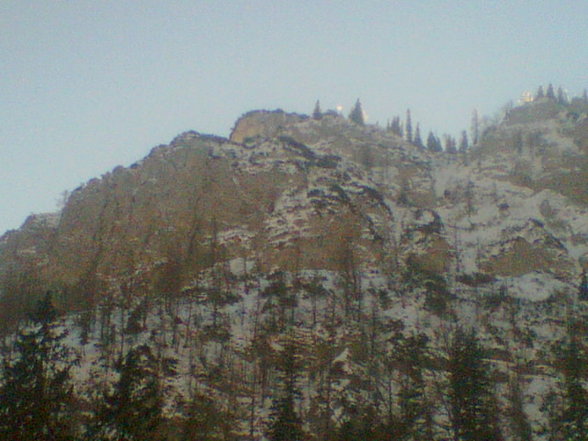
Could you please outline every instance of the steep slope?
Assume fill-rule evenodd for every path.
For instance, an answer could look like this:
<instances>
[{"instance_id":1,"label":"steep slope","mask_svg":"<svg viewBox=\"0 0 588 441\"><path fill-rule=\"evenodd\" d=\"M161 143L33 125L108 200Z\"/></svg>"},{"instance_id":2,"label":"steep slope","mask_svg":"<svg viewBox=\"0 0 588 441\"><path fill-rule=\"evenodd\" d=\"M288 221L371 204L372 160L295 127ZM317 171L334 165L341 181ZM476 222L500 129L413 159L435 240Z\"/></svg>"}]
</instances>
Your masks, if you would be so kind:
<instances>
[{"instance_id":1,"label":"steep slope","mask_svg":"<svg viewBox=\"0 0 588 441\"><path fill-rule=\"evenodd\" d=\"M298 372L301 392L298 408L308 431L318 438L369 410L384 419L401 413L401 392L407 360L398 356L416 335L428 342L410 349L427 355L420 362L435 440L450 436L450 412L445 399L449 345L458 327L475 328L488 353L504 422L509 422L509 389L515 377L523 391L523 407L536 434L545 436L549 416L542 404L561 376L552 348L563 341L572 322L584 333L588 308L577 287L588 266L588 163L587 108L579 103L563 105L546 100L514 108L501 123L487 129L479 145L464 156L427 152L378 127L356 125L333 113L318 119L276 111L249 112L236 123L229 140L188 131L166 146L155 147L147 157L128 168L119 167L75 190L60 214L33 216L19 229L0 238L0 283L3 319L7 330L44 290L55 289L61 309L73 311L63 322L71 331L70 342L84 353L78 373L80 400L87 400L97 385L109 384L116 359L138 343L154 344L161 355L178 359L177 375L168 379L167 418L182 420L185 405L203 394L211 396L234 423L234 430L243 437L261 438L274 398L280 394L280 359L289 347L305 360ZM508 428L507 439L514 439L514 429Z\"/></svg>"}]
</instances>

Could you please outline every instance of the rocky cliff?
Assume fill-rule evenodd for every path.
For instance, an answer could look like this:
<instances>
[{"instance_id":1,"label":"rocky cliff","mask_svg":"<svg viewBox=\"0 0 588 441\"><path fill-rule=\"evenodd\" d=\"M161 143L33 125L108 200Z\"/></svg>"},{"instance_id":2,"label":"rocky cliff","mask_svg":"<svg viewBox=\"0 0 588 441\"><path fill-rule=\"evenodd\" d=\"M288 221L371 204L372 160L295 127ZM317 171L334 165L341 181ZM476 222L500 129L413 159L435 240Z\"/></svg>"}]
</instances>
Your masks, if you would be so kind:
<instances>
[{"instance_id":1,"label":"rocky cliff","mask_svg":"<svg viewBox=\"0 0 588 441\"><path fill-rule=\"evenodd\" d=\"M103 311L120 311L119 318L106 321L115 334L100 343L108 356L150 335L181 360L176 392L185 397L195 390L207 390L223 403L234 403L241 432L261 436L273 385L271 361L261 369L262 358L279 351L284 332L297 323L297 338L309 359L338 369L328 418L343 421L379 387L359 382L368 367L359 347L377 320L382 351L389 345L393 326L430 338L437 367L428 369L427 384L433 398L439 375L443 376L444 345L455 326L476 327L490 353L504 401L506 380L516 371L524 372L525 409L536 433L540 433L547 420L540 403L557 376L549 348L566 335L565 317L587 313L578 288L588 264L588 107L580 101L567 106L544 100L512 109L499 124L487 128L479 144L464 154L431 153L377 127L356 125L333 113L318 119L276 111L250 112L237 121L229 140L188 131L146 157L128 168L119 167L73 191L60 214L31 216L19 230L6 233L0 240L0 283L6 327L46 289L56 290L61 308L73 312L66 320L79 325L88 347L103 339ZM299 408L310 428L325 415L315 405L323 391L317 383L323 372L318 364L304 371L309 384ZM140 305L145 305L143 325L125 337ZM435 419L439 433L446 433L447 410L436 408ZM225 387L241 371L248 381L228 392ZM211 374L215 368L226 381L221 386ZM159 301L167 305L164 313L155 313ZM99 354L86 348L90 364ZM261 338L268 346L263 352L257 345Z\"/></svg>"}]
</instances>

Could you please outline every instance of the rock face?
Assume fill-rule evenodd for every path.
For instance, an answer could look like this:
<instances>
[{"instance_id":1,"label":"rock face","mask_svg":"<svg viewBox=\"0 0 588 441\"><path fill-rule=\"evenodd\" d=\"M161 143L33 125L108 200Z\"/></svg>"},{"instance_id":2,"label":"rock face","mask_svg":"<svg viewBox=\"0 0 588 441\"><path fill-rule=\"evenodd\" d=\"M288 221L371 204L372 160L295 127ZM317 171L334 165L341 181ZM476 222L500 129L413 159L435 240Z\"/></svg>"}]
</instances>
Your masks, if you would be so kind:
<instances>
[{"instance_id":1,"label":"rock face","mask_svg":"<svg viewBox=\"0 0 588 441\"><path fill-rule=\"evenodd\" d=\"M75 291L86 278L123 277L139 267L153 271L171 261L182 261L182 277L188 279L214 263L239 258L251 259L260 270L305 268L337 270L341 247L351 247L363 265L381 267L383 254L395 254L400 265L409 258L440 274L455 266L468 273L480 271L499 276L515 276L538 270L574 281L579 277L579 257L588 252L588 234L585 199L587 186L585 144L577 144L585 119L573 121L552 102L514 109L502 125L489 129L479 147L466 156L431 154L377 128L357 126L338 116L325 116L320 121L279 111L249 112L237 122L229 140L188 132L177 137L170 145L157 147L144 159L128 168L117 168L73 191L63 211L48 223L30 218L21 230L7 234L2 240L0 265L5 279L22 267L34 268L42 283Z\"/></svg>"},{"instance_id":2,"label":"rock face","mask_svg":"<svg viewBox=\"0 0 588 441\"><path fill-rule=\"evenodd\" d=\"M323 280L325 290L340 301L314 298L310 288L297 300L300 310L291 313L308 333L323 332L328 320L361 320L377 304L386 320L402 323L404 329L426 333L440 348L440 331L458 324L477 327L494 353L501 373L507 376L522 357L533 376L527 378L528 385L545 389L550 381L536 368L549 363L545 349L565 333L560 314L572 304L581 312L585 306L578 298L578 286L588 261L588 109L577 103L565 106L545 101L513 109L500 124L487 129L479 145L465 155L431 153L376 127L355 125L339 115L325 115L319 119L276 111L250 112L237 121L229 140L188 131L167 145L154 148L147 157L128 168L117 168L73 191L61 214L30 217L20 229L0 238L0 280L4 322L10 324L44 289L55 289L63 309L84 312L112 301L128 313L144 299L156 299L174 292L196 297L204 327L198 328L204 345L221 344L207 333L221 314L230 349L243 364L248 359L244 352L259 329L251 323L252 315L270 321L271 295L266 291L278 281L296 292ZM350 371L339 376L349 381L358 363L345 358L356 341L340 338L331 362L339 362ZM195 321L182 307L168 323L175 335L177 324ZM538 399L527 404L536 428L544 419ZM216 301L211 292L231 293L233 301ZM264 336L277 345L279 330ZM262 398L257 409L262 416L268 407ZM111 326L123 333L124 320ZM250 429L259 436L261 425ZM340 416L348 411L340 402ZM515 325L508 315L519 315ZM536 336L531 343L522 334ZM379 304L383 292L388 300ZM259 284L250 282L255 273Z\"/></svg>"}]
</instances>

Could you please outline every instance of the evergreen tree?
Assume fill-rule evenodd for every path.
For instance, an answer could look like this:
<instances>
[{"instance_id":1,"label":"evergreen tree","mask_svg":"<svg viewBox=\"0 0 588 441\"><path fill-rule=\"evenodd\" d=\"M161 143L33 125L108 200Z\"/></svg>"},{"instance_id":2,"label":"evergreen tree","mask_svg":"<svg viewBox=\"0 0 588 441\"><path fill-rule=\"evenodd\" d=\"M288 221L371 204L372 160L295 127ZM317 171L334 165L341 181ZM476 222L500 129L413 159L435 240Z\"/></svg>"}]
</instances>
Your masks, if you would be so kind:
<instances>
[{"instance_id":1,"label":"evergreen tree","mask_svg":"<svg viewBox=\"0 0 588 441\"><path fill-rule=\"evenodd\" d=\"M454 138L450 135L445 135L445 151L450 154L456 154L457 152L456 142Z\"/></svg>"},{"instance_id":2,"label":"evergreen tree","mask_svg":"<svg viewBox=\"0 0 588 441\"><path fill-rule=\"evenodd\" d=\"M322 118L322 114L320 106L320 102L321 101L317 100L312 114L313 119L318 120Z\"/></svg>"},{"instance_id":3,"label":"evergreen tree","mask_svg":"<svg viewBox=\"0 0 588 441\"><path fill-rule=\"evenodd\" d=\"M545 93L542 85L540 85L535 96L536 101L537 100L545 97Z\"/></svg>"},{"instance_id":4,"label":"evergreen tree","mask_svg":"<svg viewBox=\"0 0 588 441\"><path fill-rule=\"evenodd\" d=\"M568 341L564 346L560 357L562 361L562 371L564 379L563 390L563 407L559 426L561 429L561 434L565 441L584 441L588 440L588 391L584 385L583 380L585 375L587 358L580 345L572 324Z\"/></svg>"},{"instance_id":5,"label":"evergreen tree","mask_svg":"<svg viewBox=\"0 0 588 441\"><path fill-rule=\"evenodd\" d=\"M550 99L551 100L555 100L556 98L553 86L551 83L549 83L546 94L546 97Z\"/></svg>"},{"instance_id":6,"label":"evergreen tree","mask_svg":"<svg viewBox=\"0 0 588 441\"><path fill-rule=\"evenodd\" d=\"M212 441L223 441L236 439L233 429L235 422L232 415L220 408L218 404L209 396L198 393L192 400L186 412L186 418L183 424L181 439L183 441L201 440Z\"/></svg>"},{"instance_id":7,"label":"evergreen tree","mask_svg":"<svg viewBox=\"0 0 588 441\"><path fill-rule=\"evenodd\" d=\"M474 333L458 329L454 337L450 348L448 361L449 385L449 398L451 410L451 424L455 441L499 441L503 439L497 420L498 413L489 371L484 361L485 353Z\"/></svg>"},{"instance_id":8,"label":"evergreen tree","mask_svg":"<svg viewBox=\"0 0 588 441\"><path fill-rule=\"evenodd\" d=\"M57 330L57 312L53 305L51 293L47 293L30 317L30 326L20 333L15 342L12 356L5 358L2 368L2 381L0 387L0 440L39 441L58 441L73 440L72 408L73 392L70 375L70 368L78 362L72 351L63 344L66 332Z\"/></svg>"},{"instance_id":9,"label":"evergreen tree","mask_svg":"<svg viewBox=\"0 0 588 441\"><path fill-rule=\"evenodd\" d=\"M158 363L148 345L141 345L130 350L116 368L120 377L115 384L113 393L105 393L103 398L104 402L98 414L98 424L90 430L89 439L102 435L103 439L121 441L144 441L156 439L162 420L163 393L159 378Z\"/></svg>"},{"instance_id":10,"label":"evergreen tree","mask_svg":"<svg viewBox=\"0 0 588 441\"><path fill-rule=\"evenodd\" d=\"M414 142L413 142L416 146L420 148L424 148L424 145L421 136L420 130L419 123L417 123L415 131L414 140Z\"/></svg>"},{"instance_id":11,"label":"evergreen tree","mask_svg":"<svg viewBox=\"0 0 588 441\"><path fill-rule=\"evenodd\" d=\"M428 354L428 338L424 335L420 334L401 339L395 349L397 360L401 373L401 382L398 397L400 412L396 425L396 429L399 439L417 440L426 439L431 439L431 433L432 429L430 424L431 408L431 403L427 402L425 394L424 366L427 362Z\"/></svg>"},{"instance_id":12,"label":"evergreen tree","mask_svg":"<svg viewBox=\"0 0 588 441\"><path fill-rule=\"evenodd\" d=\"M374 441L383 441L389 439L398 439L398 431L394 421L382 423L376 412L372 407L360 408L353 405L349 412L351 414L337 429L332 441L363 441L367 440Z\"/></svg>"},{"instance_id":13,"label":"evergreen tree","mask_svg":"<svg viewBox=\"0 0 588 441\"><path fill-rule=\"evenodd\" d=\"M586 270L584 270L582 276L581 282L580 282L578 298L582 301L588 301L588 278Z\"/></svg>"},{"instance_id":14,"label":"evergreen tree","mask_svg":"<svg viewBox=\"0 0 588 441\"><path fill-rule=\"evenodd\" d=\"M472 113L471 131L472 145L476 145L479 141L479 118L478 113L476 109L474 109Z\"/></svg>"},{"instance_id":15,"label":"evergreen tree","mask_svg":"<svg viewBox=\"0 0 588 441\"><path fill-rule=\"evenodd\" d=\"M400 117L397 116L392 119L392 121L390 125L390 131L396 135L402 137L403 135L403 131L402 126L400 121Z\"/></svg>"},{"instance_id":16,"label":"evergreen tree","mask_svg":"<svg viewBox=\"0 0 588 441\"><path fill-rule=\"evenodd\" d=\"M364 116L361 104L359 99L358 98L354 106L349 115L349 119L355 123L359 125L363 125L365 124L364 120Z\"/></svg>"},{"instance_id":17,"label":"evergreen tree","mask_svg":"<svg viewBox=\"0 0 588 441\"><path fill-rule=\"evenodd\" d=\"M463 129L461 136L459 147L459 152L463 154L464 153L466 153L469 147L468 137L467 136L467 132L464 130Z\"/></svg>"},{"instance_id":18,"label":"evergreen tree","mask_svg":"<svg viewBox=\"0 0 588 441\"><path fill-rule=\"evenodd\" d=\"M411 143L413 142L413 134L412 129L411 114L410 109L407 109L406 116L405 130L406 134L406 140Z\"/></svg>"},{"instance_id":19,"label":"evergreen tree","mask_svg":"<svg viewBox=\"0 0 588 441\"><path fill-rule=\"evenodd\" d=\"M300 441L304 439L304 433L302 427L302 421L296 410L296 401L300 399L301 395L298 384L301 369L303 365L299 348L292 335L289 335L281 352L278 368L280 372L280 376L281 390L279 394L274 400L267 433L266 435L270 441Z\"/></svg>"},{"instance_id":20,"label":"evergreen tree","mask_svg":"<svg viewBox=\"0 0 588 441\"><path fill-rule=\"evenodd\" d=\"M582 99L585 104L588 104L588 90L586 89L584 89L583 92Z\"/></svg>"},{"instance_id":21,"label":"evergreen tree","mask_svg":"<svg viewBox=\"0 0 588 441\"><path fill-rule=\"evenodd\" d=\"M427 149L431 152L441 152L442 148L440 140L434 135L432 131L430 131L427 138Z\"/></svg>"},{"instance_id":22,"label":"evergreen tree","mask_svg":"<svg viewBox=\"0 0 588 441\"><path fill-rule=\"evenodd\" d=\"M532 429L527 415L524 409L524 395L521 387L522 379L520 374L514 376L510 379L507 398L509 403L507 410L508 419L510 424L511 433L513 437L514 441L532 441Z\"/></svg>"}]
</instances>

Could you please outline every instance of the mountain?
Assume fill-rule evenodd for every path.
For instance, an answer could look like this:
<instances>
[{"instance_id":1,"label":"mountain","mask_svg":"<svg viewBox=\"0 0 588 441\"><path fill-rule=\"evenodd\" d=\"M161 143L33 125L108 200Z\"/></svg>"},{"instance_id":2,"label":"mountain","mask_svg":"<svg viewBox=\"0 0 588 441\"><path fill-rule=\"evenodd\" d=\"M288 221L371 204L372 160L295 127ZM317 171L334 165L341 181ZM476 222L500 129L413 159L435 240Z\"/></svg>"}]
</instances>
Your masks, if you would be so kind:
<instances>
[{"instance_id":1,"label":"mountain","mask_svg":"<svg viewBox=\"0 0 588 441\"><path fill-rule=\"evenodd\" d=\"M558 349L573 341L586 351L588 306L588 104L581 98L566 104L545 98L510 109L501 120L485 128L479 142L464 154L432 153L376 126L356 124L331 111L313 118L279 111L251 111L236 122L229 139L192 132L184 133L128 168L120 167L73 190L60 213L29 216L20 229L0 237L1 312L6 348L39 297L51 289L70 345L80 353L82 363L73 370L77 401L92 410L92 391L112 386L118 360L138 345L149 345L160 359L173 359L177 364L174 376L158 371L165 388L164 431L169 439L182 439L174 428L195 423L187 416L194 407L216 425L205 439L260 439L264 434L276 439L285 410L300 417L302 431L311 439L396 435L397 439L446 439L458 436L453 357L462 334L475 336L494 396L495 419L504 439L545 439L564 430L567 372ZM408 393L421 410L411 410Z\"/></svg>"}]
</instances>

